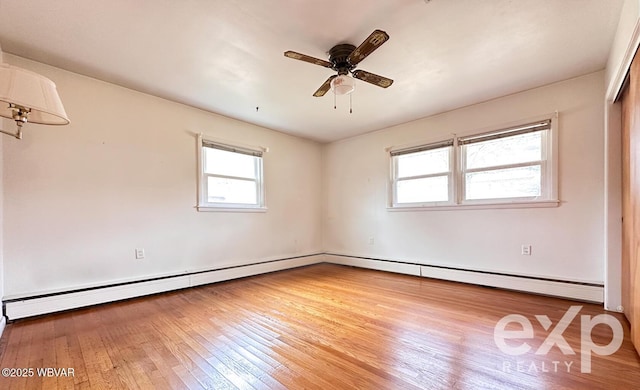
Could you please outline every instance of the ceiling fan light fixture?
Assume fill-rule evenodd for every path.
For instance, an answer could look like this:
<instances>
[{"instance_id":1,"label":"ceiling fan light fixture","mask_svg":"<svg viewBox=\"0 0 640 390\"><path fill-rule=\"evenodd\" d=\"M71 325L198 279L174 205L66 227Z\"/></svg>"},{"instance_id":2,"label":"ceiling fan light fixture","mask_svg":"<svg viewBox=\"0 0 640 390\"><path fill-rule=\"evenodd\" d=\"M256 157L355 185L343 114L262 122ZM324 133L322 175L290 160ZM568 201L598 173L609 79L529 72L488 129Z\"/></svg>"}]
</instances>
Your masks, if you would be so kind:
<instances>
[{"instance_id":1,"label":"ceiling fan light fixture","mask_svg":"<svg viewBox=\"0 0 640 390\"><path fill-rule=\"evenodd\" d=\"M339 75L332 80L330 84L332 91L337 95L344 95L352 93L355 89L355 80L347 75Z\"/></svg>"}]
</instances>

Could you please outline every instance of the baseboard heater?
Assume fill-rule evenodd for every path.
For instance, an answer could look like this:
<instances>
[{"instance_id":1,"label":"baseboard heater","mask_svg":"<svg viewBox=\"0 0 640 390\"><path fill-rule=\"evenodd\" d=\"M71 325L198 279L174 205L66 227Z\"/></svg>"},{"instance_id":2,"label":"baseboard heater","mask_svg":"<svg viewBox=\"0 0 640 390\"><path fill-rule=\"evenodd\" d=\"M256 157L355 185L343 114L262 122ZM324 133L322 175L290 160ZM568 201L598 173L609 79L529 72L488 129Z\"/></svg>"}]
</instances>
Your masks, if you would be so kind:
<instances>
[{"instance_id":1,"label":"baseboard heater","mask_svg":"<svg viewBox=\"0 0 640 390\"><path fill-rule=\"evenodd\" d=\"M543 279L459 269L353 256L330 254L314 254L297 257L282 259L212 270L145 280L30 297L23 297L4 301L4 314L9 321L13 320L149 295L261 274L325 262L371 269L453 281L508 289L598 303L604 303L604 285Z\"/></svg>"},{"instance_id":2,"label":"baseboard heater","mask_svg":"<svg viewBox=\"0 0 640 390\"><path fill-rule=\"evenodd\" d=\"M385 271L472 284L494 287L584 301L598 303L604 303L604 286L600 284L575 282L523 276L453 268L438 266L433 266L389 260L367 258L363 257L331 254L325 254L325 261L331 263Z\"/></svg>"},{"instance_id":3,"label":"baseboard heater","mask_svg":"<svg viewBox=\"0 0 640 390\"><path fill-rule=\"evenodd\" d=\"M4 314L9 320L13 320L94 305L197 286L266 273L299 267L323 262L323 254L315 254L268 261L207 271L203 271L119 284L71 291L39 296L14 299L4 301Z\"/></svg>"}]
</instances>

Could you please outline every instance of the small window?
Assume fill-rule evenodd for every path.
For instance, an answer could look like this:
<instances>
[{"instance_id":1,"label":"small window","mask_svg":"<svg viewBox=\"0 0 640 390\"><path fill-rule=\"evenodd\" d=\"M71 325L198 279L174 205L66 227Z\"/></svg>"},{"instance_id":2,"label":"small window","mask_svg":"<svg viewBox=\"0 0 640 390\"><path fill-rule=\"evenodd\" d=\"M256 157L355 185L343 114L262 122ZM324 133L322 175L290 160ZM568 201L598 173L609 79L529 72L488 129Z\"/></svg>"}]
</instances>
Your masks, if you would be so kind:
<instances>
[{"instance_id":1,"label":"small window","mask_svg":"<svg viewBox=\"0 0 640 390\"><path fill-rule=\"evenodd\" d=\"M200 139L200 191L199 208L238 209L258 209L264 207L264 194L262 169L263 151L240 147Z\"/></svg>"},{"instance_id":2,"label":"small window","mask_svg":"<svg viewBox=\"0 0 640 390\"><path fill-rule=\"evenodd\" d=\"M452 151L453 139L443 142L406 149L391 152L393 169L393 205L400 205L416 204L421 205L429 204L433 205L448 203L452 200Z\"/></svg>"}]
</instances>

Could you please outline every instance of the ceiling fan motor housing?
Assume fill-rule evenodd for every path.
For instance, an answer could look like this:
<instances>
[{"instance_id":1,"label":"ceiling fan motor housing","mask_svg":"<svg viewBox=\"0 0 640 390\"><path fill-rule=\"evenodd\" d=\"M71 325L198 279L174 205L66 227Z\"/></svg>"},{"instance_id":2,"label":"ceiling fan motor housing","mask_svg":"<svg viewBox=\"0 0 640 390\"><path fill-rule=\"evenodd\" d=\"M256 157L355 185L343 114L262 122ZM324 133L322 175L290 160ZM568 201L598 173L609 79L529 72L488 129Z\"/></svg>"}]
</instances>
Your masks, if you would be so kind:
<instances>
[{"instance_id":1,"label":"ceiling fan motor housing","mask_svg":"<svg viewBox=\"0 0 640 390\"><path fill-rule=\"evenodd\" d=\"M332 69L338 72L339 75L346 75L355 68L355 65L350 64L348 60L349 55L357 48L353 45L349 44L339 44L330 49L329 54L329 60L333 65Z\"/></svg>"}]
</instances>

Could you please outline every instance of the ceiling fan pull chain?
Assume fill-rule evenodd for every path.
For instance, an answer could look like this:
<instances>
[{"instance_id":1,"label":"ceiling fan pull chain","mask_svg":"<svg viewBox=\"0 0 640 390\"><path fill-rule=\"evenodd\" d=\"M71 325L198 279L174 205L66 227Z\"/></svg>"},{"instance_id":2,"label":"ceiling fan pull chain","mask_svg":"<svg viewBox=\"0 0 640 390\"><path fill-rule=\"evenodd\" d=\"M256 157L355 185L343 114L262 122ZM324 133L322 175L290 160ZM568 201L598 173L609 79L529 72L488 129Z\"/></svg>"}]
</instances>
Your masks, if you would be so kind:
<instances>
[{"instance_id":1,"label":"ceiling fan pull chain","mask_svg":"<svg viewBox=\"0 0 640 390\"><path fill-rule=\"evenodd\" d=\"M352 94L349 94L350 104L350 114L352 114Z\"/></svg>"},{"instance_id":2,"label":"ceiling fan pull chain","mask_svg":"<svg viewBox=\"0 0 640 390\"><path fill-rule=\"evenodd\" d=\"M337 108L336 103L336 95L334 91L334 109L335 109Z\"/></svg>"}]
</instances>

